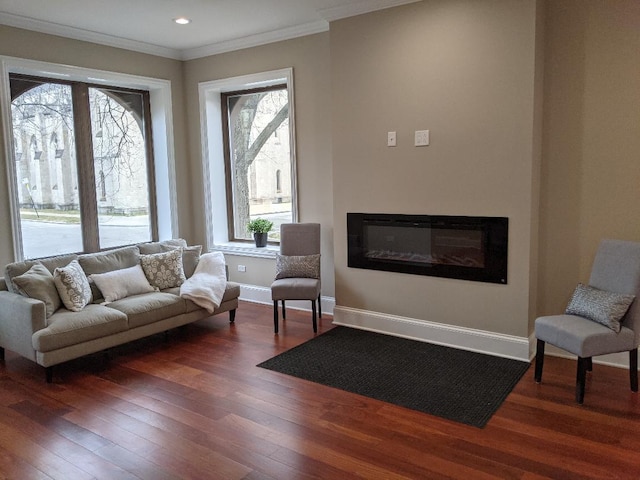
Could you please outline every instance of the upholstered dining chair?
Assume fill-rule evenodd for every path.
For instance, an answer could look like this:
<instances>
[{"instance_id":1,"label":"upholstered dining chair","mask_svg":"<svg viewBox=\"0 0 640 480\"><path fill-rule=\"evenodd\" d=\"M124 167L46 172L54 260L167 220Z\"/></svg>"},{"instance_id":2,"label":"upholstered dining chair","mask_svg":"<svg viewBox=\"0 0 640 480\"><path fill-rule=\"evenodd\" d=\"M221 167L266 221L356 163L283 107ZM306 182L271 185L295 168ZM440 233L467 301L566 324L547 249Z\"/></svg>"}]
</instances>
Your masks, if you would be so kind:
<instances>
[{"instance_id":1,"label":"upholstered dining chair","mask_svg":"<svg viewBox=\"0 0 640 480\"><path fill-rule=\"evenodd\" d=\"M290 223L280 225L280 252L276 258L276 277L271 286L271 290L274 309L274 330L277 335L279 329L278 308L278 302L281 302L283 320L286 319L285 300L311 300L313 331L317 333L316 301L318 316L322 316L320 301L321 286L320 271L320 224L314 223Z\"/></svg>"},{"instance_id":2,"label":"upholstered dining chair","mask_svg":"<svg viewBox=\"0 0 640 480\"><path fill-rule=\"evenodd\" d=\"M592 370L592 357L619 352L629 352L629 367L630 385L633 392L638 392L638 346L640 342L640 299L633 299L640 294L640 243L616 240L602 240L595 257L588 286L579 284L574 293L564 314L537 318L535 322L535 334L537 338L537 348L534 378L537 383L541 383L544 358L545 343L549 343L573 354L577 355L576 401L581 405L584 401L586 373Z\"/></svg>"}]
</instances>

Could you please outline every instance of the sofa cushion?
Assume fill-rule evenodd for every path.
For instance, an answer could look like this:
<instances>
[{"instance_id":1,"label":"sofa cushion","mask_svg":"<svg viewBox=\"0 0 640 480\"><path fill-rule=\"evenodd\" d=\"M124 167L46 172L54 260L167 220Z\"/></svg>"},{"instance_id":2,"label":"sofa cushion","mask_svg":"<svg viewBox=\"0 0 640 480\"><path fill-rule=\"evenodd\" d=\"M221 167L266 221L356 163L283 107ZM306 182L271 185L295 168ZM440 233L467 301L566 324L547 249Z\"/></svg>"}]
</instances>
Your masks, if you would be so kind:
<instances>
[{"instance_id":1,"label":"sofa cushion","mask_svg":"<svg viewBox=\"0 0 640 480\"><path fill-rule=\"evenodd\" d=\"M88 277L93 274L101 274L107 272L126 268L134 266L139 263L140 252L137 246L130 246L107 251L80 255L77 259ZM90 282L93 298L96 300L103 298L103 294L92 280Z\"/></svg>"},{"instance_id":2,"label":"sofa cushion","mask_svg":"<svg viewBox=\"0 0 640 480\"><path fill-rule=\"evenodd\" d=\"M19 293L12 281L13 277L24 274L33 266L37 264L41 264L47 268L52 274L56 268L66 266L73 260L78 258L78 255L74 254L67 254L64 255L49 257L36 260L28 260L20 262L10 263L5 268L5 280L8 290L13 293Z\"/></svg>"},{"instance_id":3,"label":"sofa cushion","mask_svg":"<svg viewBox=\"0 0 640 480\"><path fill-rule=\"evenodd\" d=\"M182 248L173 250L167 252L147 255L142 255L140 258L141 264L147 278L152 286L162 289L170 288L182 285L186 279L184 273L182 261Z\"/></svg>"},{"instance_id":4,"label":"sofa cushion","mask_svg":"<svg viewBox=\"0 0 640 480\"><path fill-rule=\"evenodd\" d=\"M55 285L54 278L50 271L41 264L36 264L23 274L14 277L13 281L16 287L20 288L20 293L28 297L40 300L45 303L46 313L48 319L61 305L61 300Z\"/></svg>"},{"instance_id":5,"label":"sofa cushion","mask_svg":"<svg viewBox=\"0 0 640 480\"><path fill-rule=\"evenodd\" d=\"M108 304L108 308L120 311L128 316L128 322L129 328L134 328L185 313L185 305L183 300L179 297L173 294L162 292L154 292L140 295L131 296Z\"/></svg>"},{"instance_id":6,"label":"sofa cushion","mask_svg":"<svg viewBox=\"0 0 640 480\"><path fill-rule=\"evenodd\" d=\"M127 268L99 274L92 274L90 277L101 292L106 302L112 302L129 296L152 292L155 290L149 283L140 265Z\"/></svg>"},{"instance_id":7,"label":"sofa cushion","mask_svg":"<svg viewBox=\"0 0 640 480\"><path fill-rule=\"evenodd\" d=\"M70 310L76 312L82 310L87 304L91 302L92 294L87 277L77 260L73 260L67 266L56 268L53 275L56 288L65 307Z\"/></svg>"},{"instance_id":8,"label":"sofa cushion","mask_svg":"<svg viewBox=\"0 0 640 480\"><path fill-rule=\"evenodd\" d=\"M169 249L174 249L182 247L187 247L187 242L183 239L172 239L163 241L137 244L141 254L145 255L149 254L160 253L167 251Z\"/></svg>"},{"instance_id":9,"label":"sofa cushion","mask_svg":"<svg viewBox=\"0 0 640 480\"><path fill-rule=\"evenodd\" d=\"M74 312L61 308L47 320L47 327L34 333L32 337L32 343L35 350L42 352L47 352L103 337L112 334L123 331L127 329L127 316L120 311L99 305L91 304L78 312Z\"/></svg>"}]
</instances>

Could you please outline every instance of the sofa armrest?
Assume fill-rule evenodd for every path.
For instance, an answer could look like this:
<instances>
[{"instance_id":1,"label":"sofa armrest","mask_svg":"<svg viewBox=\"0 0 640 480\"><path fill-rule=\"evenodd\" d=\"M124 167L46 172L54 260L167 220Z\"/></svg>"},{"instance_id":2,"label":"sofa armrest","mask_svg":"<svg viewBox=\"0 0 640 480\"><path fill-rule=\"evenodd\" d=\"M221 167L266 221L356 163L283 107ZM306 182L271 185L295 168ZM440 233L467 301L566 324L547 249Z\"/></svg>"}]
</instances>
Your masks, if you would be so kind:
<instances>
[{"instance_id":1,"label":"sofa armrest","mask_svg":"<svg viewBox=\"0 0 640 480\"><path fill-rule=\"evenodd\" d=\"M35 332L46 327L46 318L45 305L42 301L26 297L6 291L0 291L0 346L20 354L25 357L35 361L35 351L32 344L32 337Z\"/></svg>"}]
</instances>

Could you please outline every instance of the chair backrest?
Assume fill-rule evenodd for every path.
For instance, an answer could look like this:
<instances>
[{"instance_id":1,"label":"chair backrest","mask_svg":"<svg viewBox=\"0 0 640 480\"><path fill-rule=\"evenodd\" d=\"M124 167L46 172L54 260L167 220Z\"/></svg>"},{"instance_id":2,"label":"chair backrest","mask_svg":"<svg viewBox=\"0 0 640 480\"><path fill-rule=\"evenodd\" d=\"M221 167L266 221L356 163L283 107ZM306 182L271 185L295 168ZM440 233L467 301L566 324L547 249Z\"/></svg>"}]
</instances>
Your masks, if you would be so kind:
<instances>
[{"instance_id":1,"label":"chair backrest","mask_svg":"<svg viewBox=\"0 0 640 480\"><path fill-rule=\"evenodd\" d=\"M640 243L636 242L616 240L603 240L599 247L594 260L589 285L600 289L623 294L633 294L637 296L632 304L623 321L624 326L635 331L636 345L640 340Z\"/></svg>"},{"instance_id":2,"label":"chair backrest","mask_svg":"<svg viewBox=\"0 0 640 480\"><path fill-rule=\"evenodd\" d=\"M289 223L280 225L280 251L281 255L296 256L320 254L320 224L316 223Z\"/></svg>"}]
</instances>

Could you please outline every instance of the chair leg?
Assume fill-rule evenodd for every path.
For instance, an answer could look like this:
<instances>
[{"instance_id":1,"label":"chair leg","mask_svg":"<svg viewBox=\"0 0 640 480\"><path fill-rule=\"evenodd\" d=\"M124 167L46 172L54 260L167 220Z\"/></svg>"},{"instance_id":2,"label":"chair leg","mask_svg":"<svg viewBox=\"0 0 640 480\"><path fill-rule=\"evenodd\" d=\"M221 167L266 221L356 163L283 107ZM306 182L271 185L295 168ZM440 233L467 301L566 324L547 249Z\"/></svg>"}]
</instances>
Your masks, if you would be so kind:
<instances>
[{"instance_id":1,"label":"chair leg","mask_svg":"<svg viewBox=\"0 0 640 480\"><path fill-rule=\"evenodd\" d=\"M278 334L278 323L279 325L278 316L278 301L276 300L274 300L274 333L277 334Z\"/></svg>"},{"instance_id":2,"label":"chair leg","mask_svg":"<svg viewBox=\"0 0 640 480\"><path fill-rule=\"evenodd\" d=\"M587 368L588 360L587 358L578 357L577 368L576 391L576 400L578 404L583 404L585 391L586 373Z\"/></svg>"},{"instance_id":3,"label":"chair leg","mask_svg":"<svg viewBox=\"0 0 640 480\"><path fill-rule=\"evenodd\" d=\"M638 392L638 349L636 348L629 352L630 380L631 390L634 392Z\"/></svg>"},{"instance_id":4,"label":"chair leg","mask_svg":"<svg viewBox=\"0 0 640 480\"><path fill-rule=\"evenodd\" d=\"M316 308L316 301L314 300L311 301L312 305L312 315L313 329L314 333L317 333L317 327Z\"/></svg>"},{"instance_id":5,"label":"chair leg","mask_svg":"<svg viewBox=\"0 0 640 480\"><path fill-rule=\"evenodd\" d=\"M537 342L536 357L534 378L536 383L541 383L544 359L545 342L538 339Z\"/></svg>"},{"instance_id":6,"label":"chair leg","mask_svg":"<svg viewBox=\"0 0 640 480\"><path fill-rule=\"evenodd\" d=\"M593 370L593 366L592 357L589 357L585 360L587 360L587 371L592 372Z\"/></svg>"},{"instance_id":7,"label":"chair leg","mask_svg":"<svg viewBox=\"0 0 640 480\"><path fill-rule=\"evenodd\" d=\"M320 293L318 296L318 317L321 318L322 318L321 298L321 297Z\"/></svg>"},{"instance_id":8,"label":"chair leg","mask_svg":"<svg viewBox=\"0 0 640 480\"><path fill-rule=\"evenodd\" d=\"M286 313L285 300L282 300L282 314L283 320L286 320Z\"/></svg>"}]
</instances>

